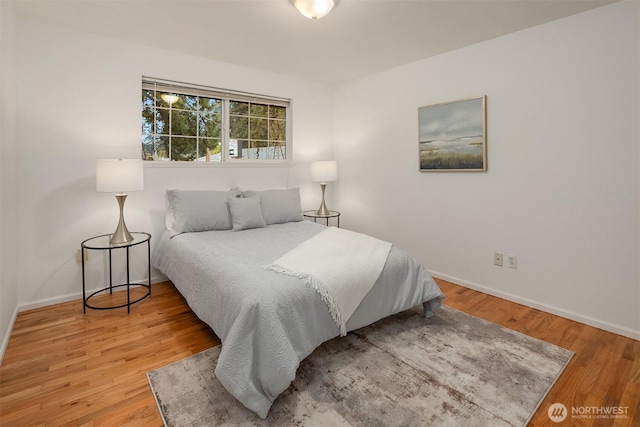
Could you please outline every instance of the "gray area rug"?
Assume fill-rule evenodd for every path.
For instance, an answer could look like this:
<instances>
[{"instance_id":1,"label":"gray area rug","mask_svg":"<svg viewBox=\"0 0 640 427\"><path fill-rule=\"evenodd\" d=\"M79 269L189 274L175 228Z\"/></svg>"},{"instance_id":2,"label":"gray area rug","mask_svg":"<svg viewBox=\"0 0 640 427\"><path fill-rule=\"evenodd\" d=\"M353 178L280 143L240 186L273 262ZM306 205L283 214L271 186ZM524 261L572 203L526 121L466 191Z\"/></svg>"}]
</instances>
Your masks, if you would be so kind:
<instances>
[{"instance_id":1,"label":"gray area rug","mask_svg":"<svg viewBox=\"0 0 640 427\"><path fill-rule=\"evenodd\" d=\"M148 378L166 425L174 427L227 425L284 426L525 426L574 354L570 351L499 326L448 307L443 306L433 319L423 319L420 308L403 312L323 344L301 363L295 381L274 403L267 419L262 420L227 393L213 374L219 352L218 346L148 373Z\"/></svg>"}]
</instances>

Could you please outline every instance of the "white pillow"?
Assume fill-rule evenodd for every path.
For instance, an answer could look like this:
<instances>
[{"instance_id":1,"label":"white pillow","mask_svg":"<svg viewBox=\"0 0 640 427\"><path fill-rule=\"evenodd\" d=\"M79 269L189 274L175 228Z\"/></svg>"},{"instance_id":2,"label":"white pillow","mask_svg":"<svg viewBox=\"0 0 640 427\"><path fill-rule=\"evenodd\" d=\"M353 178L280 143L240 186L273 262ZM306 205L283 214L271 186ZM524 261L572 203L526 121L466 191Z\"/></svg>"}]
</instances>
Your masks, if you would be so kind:
<instances>
[{"instance_id":1,"label":"white pillow","mask_svg":"<svg viewBox=\"0 0 640 427\"><path fill-rule=\"evenodd\" d=\"M232 226L228 203L229 197L238 197L242 194L238 190L223 191L182 190L166 190L166 224L171 236L186 232L193 232L213 230L229 230Z\"/></svg>"},{"instance_id":2,"label":"white pillow","mask_svg":"<svg viewBox=\"0 0 640 427\"><path fill-rule=\"evenodd\" d=\"M228 201L230 209L232 221L232 230L237 231L254 228L261 228L266 227L265 221L263 217L262 210L260 204L260 198L256 196L252 197L244 198L229 198Z\"/></svg>"},{"instance_id":3,"label":"white pillow","mask_svg":"<svg viewBox=\"0 0 640 427\"><path fill-rule=\"evenodd\" d=\"M301 208L300 193L299 188L281 189L257 191L243 191L243 197L253 197L258 196L260 199L260 203L264 220L267 225L291 222L302 221L303 217Z\"/></svg>"}]
</instances>

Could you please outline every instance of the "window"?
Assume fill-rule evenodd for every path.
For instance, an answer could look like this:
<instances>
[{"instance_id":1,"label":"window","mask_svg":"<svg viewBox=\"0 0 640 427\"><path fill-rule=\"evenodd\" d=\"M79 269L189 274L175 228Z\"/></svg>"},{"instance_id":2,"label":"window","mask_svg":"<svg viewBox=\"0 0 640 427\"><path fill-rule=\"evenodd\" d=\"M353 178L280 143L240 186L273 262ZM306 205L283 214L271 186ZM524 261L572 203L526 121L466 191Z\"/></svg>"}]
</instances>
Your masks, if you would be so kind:
<instances>
[{"instance_id":1,"label":"window","mask_svg":"<svg viewBox=\"0 0 640 427\"><path fill-rule=\"evenodd\" d=\"M289 132L290 100L274 98L147 78L142 79L142 158L147 161L220 162L246 160L286 160L290 142Z\"/></svg>"}]
</instances>

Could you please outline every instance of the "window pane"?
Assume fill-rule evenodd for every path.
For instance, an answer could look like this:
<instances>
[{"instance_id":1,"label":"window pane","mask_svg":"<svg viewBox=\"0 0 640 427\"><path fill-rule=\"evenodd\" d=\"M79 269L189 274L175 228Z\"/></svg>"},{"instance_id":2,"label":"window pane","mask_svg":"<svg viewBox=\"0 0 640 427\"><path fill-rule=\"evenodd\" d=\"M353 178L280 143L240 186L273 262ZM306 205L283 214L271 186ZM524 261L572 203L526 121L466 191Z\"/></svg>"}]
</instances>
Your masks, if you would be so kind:
<instances>
[{"instance_id":1,"label":"window pane","mask_svg":"<svg viewBox=\"0 0 640 427\"><path fill-rule=\"evenodd\" d=\"M250 118L250 139L261 139L265 140L268 139L268 120L259 118Z\"/></svg>"},{"instance_id":2,"label":"window pane","mask_svg":"<svg viewBox=\"0 0 640 427\"><path fill-rule=\"evenodd\" d=\"M248 145L248 141L240 139L231 139L229 143L229 157L233 159L238 159L242 158L246 152L246 148Z\"/></svg>"},{"instance_id":3,"label":"window pane","mask_svg":"<svg viewBox=\"0 0 640 427\"><path fill-rule=\"evenodd\" d=\"M222 124L221 115L217 113L212 113L204 114L200 113L198 117L199 136L206 137L211 137L220 138L222 130Z\"/></svg>"},{"instance_id":4,"label":"window pane","mask_svg":"<svg viewBox=\"0 0 640 427\"><path fill-rule=\"evenodd\" d=\"M196 136L197 114L196 112L185 111L181 110L172 110L171 121L171 135L181 135Z\"/></svg>"},{"instance_id":5,"label":"window pane","mask_svg":"<svg viewBox=\"0 0 640 427\"><path fill-rule=\"evenodd\" d=\"M153 108L149 107L144 107L142 110L142 118L141 122L142 128L142 133L145 134L145 133L152 134L154 131L153 127L154 125L154 112Z\"/></svg>"},{"instance_id":6,"label":"window pane","mask_svg":"<svg viewBox=\"0 0 640 427\"><path fill-rule=\"evenodd\" d=\"M207 161L207 150L208 148L209 161L221 161L221 140L213 138L205 138L199 139L198 156L198 161Z\"/></svg>"},{"instance_id":7,"label":"window pane","mask_svg":"<svg viewBox=\"0 0 640 427\"><path fill-rule=\"evenodd\" d=\"M184 106L183 108L190 110L198 110L199 108L198 96L191 96L185 95L184 98Z\"/></svg>"},{"instance_id":8,"label":"window pane","mask_svg":"<svg viewBox=\"0 0 640 427\"><path fill-rule=\"evenodd\" d=\"M283 142L277 142L272 144L272 158L276 160L285 160L286 158L286 144L283 140Z\"/></svg>"},{"instance_id":9,"label":"window pane","mask_svg":"<svg viewBox=\"0 0 640 427\"><path fill-rule=\"evenodd\" d=\"M157 160L168 160L169 158L168 153L169 155L169 137L167 136L156 137L156 140Z\"/></svg>"},{"instance_id":10,"label":"window pane","mask_svg":"<svg viewBox=\"0 0 640 427\"><path fill-rule=\"evenodd\" d=\"M258 104L251 104L250 107L250 115L253 117L267 117L268 115L268 105Z\"/></svg>"},{"instance_id":11,"label":"window pane","mask_svg":"<svg viewBox=\"0 0 640 427\"><path fill-rule=\"evenodd\" d=\"M196 156L196 138L180 137L171 137L171 161L191 161L195 160Z\"/></svg>"},{"instance_id":12,"label":"window pane","mask_svg":"<svg viewBox=\"0 0 640 427\"><path fill-rule=\"evenodd\" d=\"M269 120L269 139L272 141L286 141L286 122L281 120Z\"/></svg>"},{"instance_id":13,"label":"window pane","mask_svg":"<svg viewBox=\"0 0 640 427\"><path fill-rule=\"evenodd\" d=\"M249 119L246 117L230 116L230 138L235 139L241 139L248 138L248 131Z\"/></svg>"},{"instance_id":14,"label":"window pane","mask_svg":"<svg viewBox=\"0 0 640 427\"><path fill-rule=\"evenodd\" d=\"M247 151L247 158L252 159L269 159L270 157L268 153L268 143L265 141L257 141L251 140L249 144L250 148Z\"/></svg>"},{"instance_id":15,"label":"window pane","mask_svg":"<svg viewBox=\"0 0 640 427\"><path fill-rule=\"evenodd\" d=\"M186 108L186 95L184 95L173 93L157 91L156 94L156 106L164 108L169 108L169 107L182 109ZM177 97L177 101L171 102L173 98L169 98L168 96Z\"/></svg>"},{"instance_id":16,"label":"window pane","mask_svg":"<svg viewBox=\"0 0 640 427\"><path fill-rule=\"evenodd\" d=\"M244 115L244 116L248 115L249 108L249 104L247 102L231 101L230 100L229 107L229 113L233 115Z\"/></svg>"},{"instance_id":17,"label":"window pane","mask_svg":"<svg viewBox=\"0 0 640 427\"><path fill-rule=\"evenodd\" d=\"M199 109L206 113L215 113L221 116L222 110L222 101L214 98L200 97L199 100Z\"/></svg>"},{"instance_id":18,"label":"window pane","mask_svg":"<svg viewBox=\"0 0 640 427\"><path fill-rule=\"evenodd\" d=\"M255 156L252 150L253 150L251 146L251 141L246 140L248 141L243 141L242 150L241 149L242 157L240 158L247 159L251 159L255 158Z\"/></svg>"},{"instance_id":19,"label":"window pane","mask_svg":"<svg viewBox=\"0 0 640 427\"><path fill-rule=\"evenodd\" d=\"M169 120L169 109L162 109L156 108L156 128L155 133L158 134L165 134L165 135L169 134L169 128L168 124Z\"/></svg>"},{"instance_id":20,"label":"window pane","mask_svg":"<svg viewBox=\"0 0 640 427\"><path fill-rule=\"evenodd\" d=\"M272 118L282 119L286 119L286 109L285 107L275 106L269 106L269 117Z\"/></svg>"},{"instance_id":21,"label":"window pane","mask_svg":"<svg viewBox=\"0 0 640 427\"><path fill-rule=\"evenodd\" d=\"M142 137L142 160L153 160L154 149L154 145L153 143L154 139L152 133L147 133L143 132Z\"/></svg>"},{"instance_id":22,"label":"window pane","mask_svg":"<svg viewBox=\"0 0 640 427\"><path fill-rule=\"evenodd\" d=\"M153 107L154 103L153 90L142 89L142 106L145 107Z\"/></svg>"}]
</instances>

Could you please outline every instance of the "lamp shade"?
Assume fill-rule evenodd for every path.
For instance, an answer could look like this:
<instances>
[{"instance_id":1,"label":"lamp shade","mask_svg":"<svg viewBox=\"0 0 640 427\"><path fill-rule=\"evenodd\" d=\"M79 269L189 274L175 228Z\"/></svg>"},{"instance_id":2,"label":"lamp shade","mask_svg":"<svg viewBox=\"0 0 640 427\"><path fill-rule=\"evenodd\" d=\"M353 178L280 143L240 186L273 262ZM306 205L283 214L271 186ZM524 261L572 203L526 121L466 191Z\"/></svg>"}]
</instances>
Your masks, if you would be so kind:
<instances>
[{"instance_id":1,"label":"lamp shade","mask_svg":"<svg viewBox=\"0 0 640 427\"><path fill-rule=\"evenodd\" d=\"M318 162L313 162L311 165L311 174L313 182L328 182L337 180L337 165L336 161L320 161Z\"/></svg>"},{"instance_id":2,"label":"lamp shade","mask_svg":"<svg viewBox=\"0 0 640 427\"><path fill-rule=\"evenodd\" d=\"M319 19L327 15L331 11L335 4L337 0L290 0L299 12L306 17L312 19Z\"/></svg>"},{"instance_id":3,"label":"lamp shade","mask_svg":"<svg viewBox=\"0 0 640 427\"><path fill-rule=\"evenodd\" d=\"M144 182L143 163L141 159L99 159L96 163L96 190L100 192L123 193L129 191L144 190Z\"/></svg>"}]
</instances>

